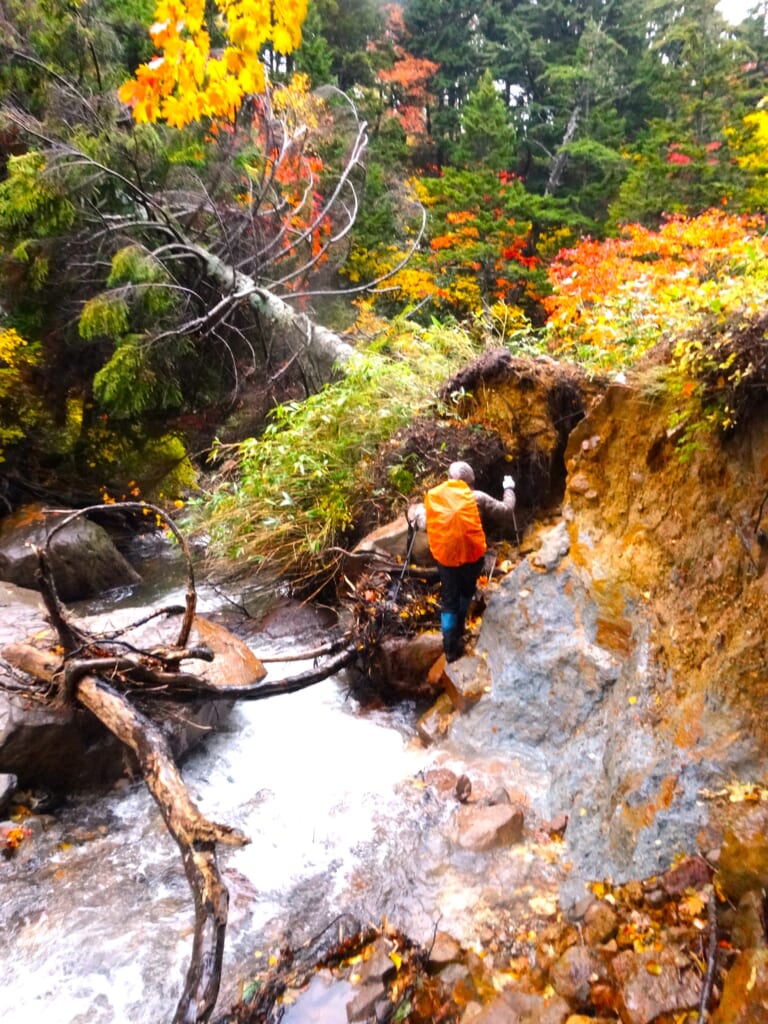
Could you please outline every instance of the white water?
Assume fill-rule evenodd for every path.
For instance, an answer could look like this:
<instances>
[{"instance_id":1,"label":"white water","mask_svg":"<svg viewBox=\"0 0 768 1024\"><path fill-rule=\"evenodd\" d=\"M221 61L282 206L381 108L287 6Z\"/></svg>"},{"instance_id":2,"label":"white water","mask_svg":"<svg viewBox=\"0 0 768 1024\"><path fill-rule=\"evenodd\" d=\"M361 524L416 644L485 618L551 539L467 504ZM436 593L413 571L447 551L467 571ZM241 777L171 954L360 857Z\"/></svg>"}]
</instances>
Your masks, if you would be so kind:
<instances>
[{"instance_id":1,"label":"white water","mask_svg":"<svg viewBox=\"0 0 768 1024\"><path fill-rule=\"evenodd\" d=\"M160 814L142 785L127 793L71 806L56 817L63 821L33 840L35 864L1 865L0 878L6 875L1 918L4 940L0 966L0 1021L48 1021L59 1024L154 1024L171 1019L189 956L192 919L191 898L175 844L166 833ZM228 732L215 736L185 766L183 775L199 807L212 819L238 827L253 840L239 851L221 850L220 859L232 896L226 962L231 985L258 961L252 957L270 919L290 909L291 890L308 879L318 879L316 894L330 908L354 865L353 850L373 838L377 817L395 799L396 784L414 775L425 760L425 751L407 740L382 717L365 718L354 715L339 685L330 680L295 694L245 705L233 714ZM66 840L74 828L93 833L101 825L104 834L70 843Z\"/></svg>"},{"instance_id":2,"label":"white water","mask_svg":"<svg viewBox=\"0 0 768 1024\"><path fill-rule=\"evenodd\" d=\"M353 913L364 923L386 917L418 941L426 942L439 925L469 944L483 923L539 891L546 875L526 844L482 856L459 850L451 840L450 821L457 804L421 781L425 770L438 763L460 773L468 766L435 749L427 750L416 740L414 708L366 713L347 695L342 680L330 679L298 693L242 705L233 712L227 730L213 735L183 766L183 776L199 808L211 819L240 828L252 841L244 849L220 849L219 862L231 896L220 1008L222 1013L238 998L238 986L286 943L296 946L322 931L340 913ZM0 861L2 950L0 954L0 1021L60 1024L164 1024L172 1019L191 951L193 908L178 851L144 785L137 783L100 799L75 801L36 823L35 834L11 861ZM308 664L296 661L269 672L269 680L301 672ZM537 782L520 771L510 783L535 794ZM299 1007L292 1009L291 1024L303 1024ZM303 635L300 647L311 647L314 640ZM257 654L277 653L257 644Z\"/></svg>"}]
</instances>

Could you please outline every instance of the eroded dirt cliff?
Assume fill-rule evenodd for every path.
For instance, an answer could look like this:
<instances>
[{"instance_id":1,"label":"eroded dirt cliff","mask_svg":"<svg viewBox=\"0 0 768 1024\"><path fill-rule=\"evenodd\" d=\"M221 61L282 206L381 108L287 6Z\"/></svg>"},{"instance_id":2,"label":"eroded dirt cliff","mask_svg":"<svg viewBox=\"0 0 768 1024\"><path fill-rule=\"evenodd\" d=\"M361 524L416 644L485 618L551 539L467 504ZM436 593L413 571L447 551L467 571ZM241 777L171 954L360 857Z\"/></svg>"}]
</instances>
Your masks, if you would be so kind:
<instances>
[{"instance_id":1,"label":"eroded dirt cliff","mask_svg":"<svg viewBox=\"0 0 768 1024\"><path fill-rule=\"evenodd\" d=\"M702 738L701 721L704 708L722 706L733 716L733 728L747 730L764 750L768 736L765 715L768 687L765 634L768 550L768 417L755 417L729 439L710 438L706 448L684 451L675 443L680 437L670 425L677 405L671 396L649 397L641 378L627 386L614 385L572 433L567 450L567 508L572 560L589 568L597 585L602 574L607 637L612 624L617 639L627 635L621 615L621 594L631 593L645 602L655 661L668 670L670 682L659 727L668 730L670 742L689 750Z\"/></svg>"},{"instance_id":2,"label":"eroded dirt cliff","mask_svg":"<svg viewBox=\"0 0 768 1024\"><path fill-rule=\"evenodd\" d=\"M733 781L759 782L768 746L765 618L768 551L763 524L768 493L768 420L757 413L727 440L712 434L701 448L682 447L675 422L679 399L658 386L659 374L645 371L627 382L611 384L570 433L564 457L565 489L555 557L536 552L544 531L534 521L521 548L522 559L491 598L477 644L493 675L492 694L453 728L458 740L474 749L509 756L522 752L551 771L550 811L570 815L568 835L579 877L616 873L628 877L665 868L681 853L716 851L724 836L719 814L701 795ZM515 392L507 385L503 400L509 408Z\"/></svg>"}]
</instances>

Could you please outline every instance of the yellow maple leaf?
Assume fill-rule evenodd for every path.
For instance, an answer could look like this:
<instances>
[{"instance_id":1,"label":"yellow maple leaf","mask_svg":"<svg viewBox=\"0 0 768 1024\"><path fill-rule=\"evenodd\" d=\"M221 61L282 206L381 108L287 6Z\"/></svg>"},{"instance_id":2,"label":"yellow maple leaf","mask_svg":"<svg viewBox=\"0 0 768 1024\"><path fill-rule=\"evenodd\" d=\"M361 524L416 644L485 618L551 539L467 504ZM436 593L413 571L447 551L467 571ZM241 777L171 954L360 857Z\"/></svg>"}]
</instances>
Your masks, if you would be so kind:
<instances>
[{"instance_id":1,"label":"yellow maple leaf","mask_svg":"<svg viewBox=\"0 0 768 1024\"><path fill-rule=\"evenodd\" d=\"M683 916L691 919L701 914L704 910L706 906L706 901L700 893L692 891L681 900L678 906L679 913Z\"/></svg>"},{"instance_id":2,"label":"yellow maple leaf","mask_svg":"<svg viewBox=\"0 0 768 1024\"><path fill-rule=\"evenodd\" d=\"M200 0L158 0L149 34L158 52L154 58L137 69L133 78L118 89L119 99L131 108L135 121L153 122L164 119L171 126L180 128L203 117L233 119L245 94L263 91L265 82L260 53L265 45L284 55L292 52L301 43L301 28L307 12L307 0L277 3L272 0L215 0L221 15L219 21L227 40L223 59L211 57L209 36L205 27L205 4Z\"/></svg>"}]
</instances>

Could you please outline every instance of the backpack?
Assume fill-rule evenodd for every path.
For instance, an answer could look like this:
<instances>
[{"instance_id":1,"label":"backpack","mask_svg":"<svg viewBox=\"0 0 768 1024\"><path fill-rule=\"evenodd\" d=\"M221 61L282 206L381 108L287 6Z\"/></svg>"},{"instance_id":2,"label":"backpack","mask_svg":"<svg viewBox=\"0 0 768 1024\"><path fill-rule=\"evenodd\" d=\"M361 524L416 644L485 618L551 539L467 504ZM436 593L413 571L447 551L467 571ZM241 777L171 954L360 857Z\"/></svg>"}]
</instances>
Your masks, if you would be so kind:
<instances>
[{"instance_id":1,"label":"backpack","mask_svg":"<svg viewBox=\"0 0 768 1024\"><path fill-rule=\"evenodd\" d=\"M433 556L440 564L452 567L474 562L483 556L486 550L486 540L478 508L470 487L463 480L449 480L429 490L425 495L426 523L428 545Z\"/></svg>"}]
</instances>

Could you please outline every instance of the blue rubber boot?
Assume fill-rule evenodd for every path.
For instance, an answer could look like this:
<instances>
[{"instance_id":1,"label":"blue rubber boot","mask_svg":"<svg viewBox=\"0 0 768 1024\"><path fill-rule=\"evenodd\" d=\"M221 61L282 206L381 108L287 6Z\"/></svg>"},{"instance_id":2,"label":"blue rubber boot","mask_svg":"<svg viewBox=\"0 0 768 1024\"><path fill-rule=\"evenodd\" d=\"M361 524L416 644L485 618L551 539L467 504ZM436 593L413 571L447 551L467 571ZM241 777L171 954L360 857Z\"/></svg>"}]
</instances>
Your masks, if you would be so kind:
<instances>
[{"instance_id":1,"label":"blue rubber boot","mask_svg":"<svg viewBox=\"0 0 768 1024\"><path fill-rule=\"evenodd\" d=\"M460 629L460 622L459 617L456 613L448 612L443 612L441 615L441 627L443 639L443 647L446 659L449 662L455 661L462 654L462 633Z\"/></svg>"}]
</instances>

